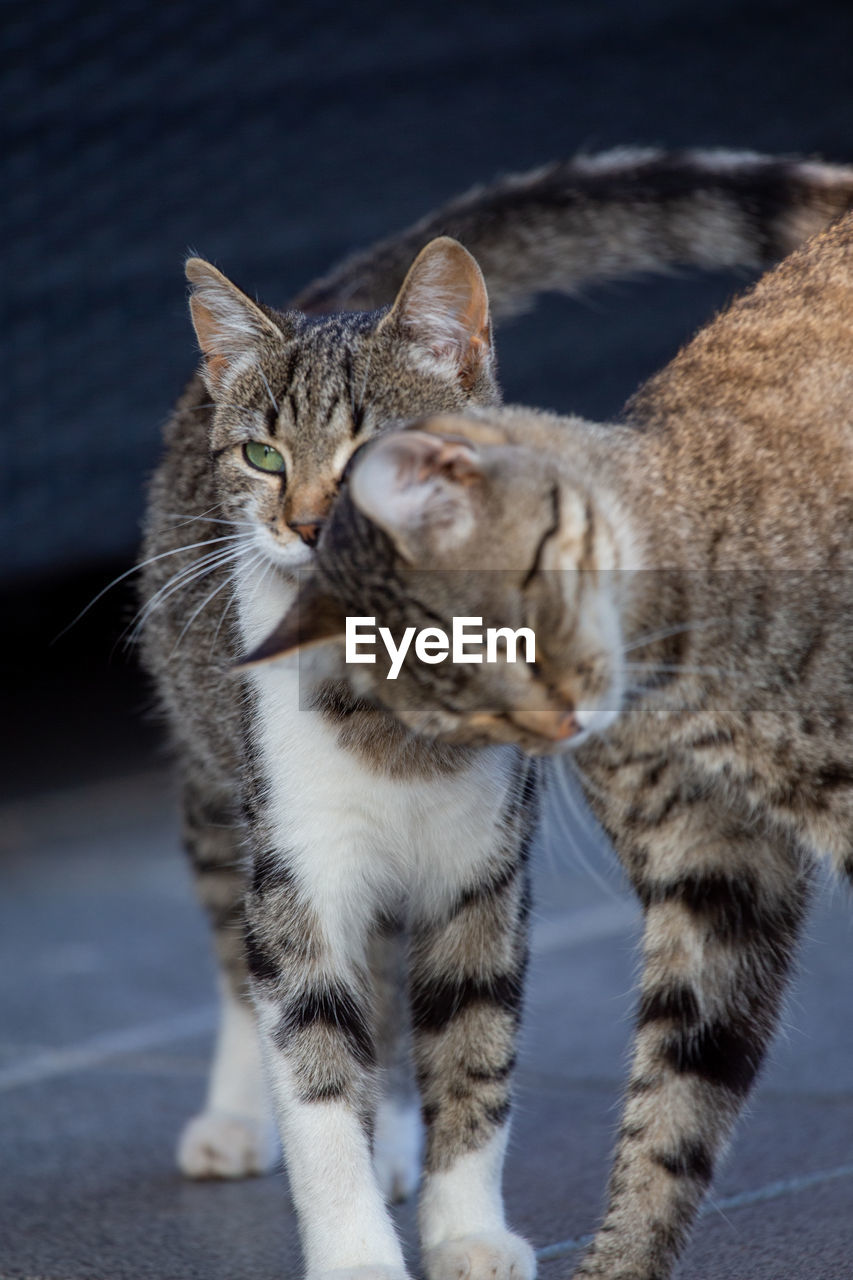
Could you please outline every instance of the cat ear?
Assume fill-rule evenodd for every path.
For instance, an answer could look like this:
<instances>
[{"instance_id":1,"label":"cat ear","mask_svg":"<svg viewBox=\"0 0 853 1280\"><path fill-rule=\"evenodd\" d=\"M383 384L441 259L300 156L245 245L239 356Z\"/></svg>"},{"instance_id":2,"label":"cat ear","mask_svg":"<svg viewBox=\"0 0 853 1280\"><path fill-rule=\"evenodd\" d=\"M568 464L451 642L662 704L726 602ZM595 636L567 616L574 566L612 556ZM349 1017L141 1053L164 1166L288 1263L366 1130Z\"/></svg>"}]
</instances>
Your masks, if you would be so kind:
<instances>
[{"instance_id":1,"label":"cat ear","mask_svg":"<svg viewBox=\"0 0 853 1280\"><path fill-rule=\"evenodd\" d=\"M431 241L419 254L409 271L390 312L380 324L380 329L397 326L413 346L419 362L431 370L458 380L465 389L471 389L481 375L491 376L494 362L487 290L478 263L459 242L448 237L441 237Z\"/></svg>"},{"instance_id":2,"label":"cat ear","mask_svg":"<svg viewBox=\"0 0 853 1280\"><path fill-rule=\"evenodd\" d=\"M234 666L236 671L284 657L302 648L345 637L345 616L340 606L312 579L300 586L295 600L273 631Z\"/></svg>"},{"instance_id":3,"label":"cat ear","mask_svg":"<svg viewBox=\"0 0 853 1280\"><path fill-rule=\"evenodd\" d=\"M369 447L352 472L350 486L351 499L363 513L389 535L402 555L412 563L421 563L425 548L442 551L463 541L474 527L473 498L482 475L476 450L468 442L415 430L388 433Z\"/></svg>"},{"instance_id":4,"label":"cat ear","mask_svg":"<svg viewBox=\"0 0 853 1280\"><path fill-rule=\"evenodd\" d=\"M199 258L191 257L185 266L186 278L191 283L190 309L193 323L200 347L205 359L205 374L209 388L214 395L233 365L248 356L253 357L264 337L284 339L283 333L264 311L211 264Z\"/></svg>"}]
</instances>

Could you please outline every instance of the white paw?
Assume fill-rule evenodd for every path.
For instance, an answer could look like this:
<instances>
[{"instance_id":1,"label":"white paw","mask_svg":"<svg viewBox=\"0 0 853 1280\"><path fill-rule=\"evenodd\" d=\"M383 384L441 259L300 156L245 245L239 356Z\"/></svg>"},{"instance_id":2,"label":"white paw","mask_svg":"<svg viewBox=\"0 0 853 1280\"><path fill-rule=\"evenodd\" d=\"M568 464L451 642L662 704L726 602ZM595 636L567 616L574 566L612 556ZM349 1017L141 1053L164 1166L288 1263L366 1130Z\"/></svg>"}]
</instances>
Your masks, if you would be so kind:
<instances>
[{"instance_id":1,"label":"white paw","mask_svg":"<svg viewBox=\"0 0 853 1280\"><path fill-rule=\"evenodd\" d=\"M177 1150L178 1166L185 1176L195 1179L240 1178L264 1174L275 1168L279 1160L279 1150L277 1136L269 1124L254 1117L219 1111L205 1111L196 1116L187 1123L180 1137Z\"/></svg>"},{"instance_id":2,"label":"white paw","mask_svg":"<svg viewBox=\"0 0 853 1280\"><path fill-rule=\"evenodd\" d=\"M472 1235L446 1241L426 1252L424 1259L425 1270L429 1280L532 1280L536 1272L536 1261L533 1249L524 1239L509 1232L494 1232L489 1234Z\"/></svg>"},{"instance_id":3,"label":"white paw","mask_svg":"<svg viewBox=\"0 0 853 1280\"><path fill-rule=\"evenodd\" d=\"M419 1183L422 1131L418 1106L414 1103L404 1105L391 1099L383 1099L378 1106L375 1125L373 1165L376 1177L388 1203L399 1203L410 1197L417 1189Z\"/></svg>"}]
</instances>

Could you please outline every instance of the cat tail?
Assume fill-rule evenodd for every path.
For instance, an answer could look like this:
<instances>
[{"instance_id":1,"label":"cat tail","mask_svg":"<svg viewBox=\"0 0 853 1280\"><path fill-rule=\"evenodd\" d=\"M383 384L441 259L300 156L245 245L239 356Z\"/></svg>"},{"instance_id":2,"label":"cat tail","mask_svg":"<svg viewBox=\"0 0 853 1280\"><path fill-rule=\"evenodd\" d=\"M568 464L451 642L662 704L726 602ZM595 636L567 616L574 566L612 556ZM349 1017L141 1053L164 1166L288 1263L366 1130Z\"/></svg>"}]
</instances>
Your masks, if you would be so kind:
<instances>
[{"instance_id":1,"label":"cat tail","mask_svg":"<svg viewBox=\"0 0 853 1280\"><path fill-rule=\"evenodd\" d=\"M292 304L309 313L374 309L392 302L414 257L429 240L442 234L457 238L475 255L486 278L493 314L505 316L523 311L536 293L543 291L577 292L592 283L684 267L758 269L778 260L853 205L853 166L735 151L620 148L508 176L458 197L407 229L345 259L336 269L305 287Z\"/></svg>"}]
</instances>

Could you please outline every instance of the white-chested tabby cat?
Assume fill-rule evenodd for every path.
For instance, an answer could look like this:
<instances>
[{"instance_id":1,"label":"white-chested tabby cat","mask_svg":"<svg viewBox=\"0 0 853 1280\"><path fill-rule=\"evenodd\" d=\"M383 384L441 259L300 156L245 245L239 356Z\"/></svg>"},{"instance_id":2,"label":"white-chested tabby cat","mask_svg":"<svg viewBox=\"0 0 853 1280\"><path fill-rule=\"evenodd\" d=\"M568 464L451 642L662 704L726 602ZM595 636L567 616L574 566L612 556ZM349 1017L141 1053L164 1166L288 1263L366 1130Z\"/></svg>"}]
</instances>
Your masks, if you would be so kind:
<instances>
[{"instance_id":1,"label":"white-chested tabby cat","mask_svg":"<svg viewBox=\"0 0 853 1280\"><path fill-rule=\"evenodd\" d=\"M411 931L410 976L415 1058L427 1131L421 1230L430 1277L452 1275L469 1260L474 1274L531 1274L532 1254L504 1225L499 1184L526 945L525 855L535 808L529 770L510 749L481 753L426 744L353 697L345 681L321 678L299 693L293 673L271 668L237 681L228 672L235 659L262 639L291 600L296 570L307 565L348 459L368 437L400 418L497 402L487 295L476 262L456 242L439 238L420 254L390 310L311 318L256 305L207 263L191 259L192 313L206 365L182 398L167 429L167 454L153 481L145 547L143 651L169 721L182 775L186 840L213 924L223 971L223 1015L206 1108L181 1137L179 1163L192 1176L238 1176L268 1168L274 1157L247 981L246 959L310 1273L404 1275L402 1256L382 1199L410 1191L417 1174L418 1118L402 1082L397 925L403 920ZM382 304L397 279L400 255L446 224L482 254L503 311L535 289L669 264L755 262L778 253L851 200L850 170L738 156L621 153L560 166L473 194L302 294L306 308ZM375 1106L381 1071L390 1084L390 1099ZM371 1132L374 1128L376 1174L371 1171ZM244 906L243 865L251 867Z\"/></svg>"},{"instance_id":2,"label":"white-chested tabby cat","mask_svg":"<svg viewBox=\"0 0 853 1280\"><path fill-rule=\"evenodd\" d=\"M386 680L387 663L352 668L358 685L427 737L462 744L514 742L538 754L576 746L580 777L645 909L644 962L632 1069L605 1219L577 1275L646 1280L668 1276L727 1136L765 1055L805 911L813 861L828 856L843 875L853 872L853 214L792 256L709 326L631 400L618 424L604 427L524 409L482 410L464 417L443 415L378 440L357 460L320 545L317 569L265 655L340 632L343 615L372 615L399 639L403 626L451 628L453 616L481 616L487 626L531 627L536 636L536 662L428 665L408 659L397 680ZM335 644L316 651L341 662Z\"/></svg>"}]
</instances>

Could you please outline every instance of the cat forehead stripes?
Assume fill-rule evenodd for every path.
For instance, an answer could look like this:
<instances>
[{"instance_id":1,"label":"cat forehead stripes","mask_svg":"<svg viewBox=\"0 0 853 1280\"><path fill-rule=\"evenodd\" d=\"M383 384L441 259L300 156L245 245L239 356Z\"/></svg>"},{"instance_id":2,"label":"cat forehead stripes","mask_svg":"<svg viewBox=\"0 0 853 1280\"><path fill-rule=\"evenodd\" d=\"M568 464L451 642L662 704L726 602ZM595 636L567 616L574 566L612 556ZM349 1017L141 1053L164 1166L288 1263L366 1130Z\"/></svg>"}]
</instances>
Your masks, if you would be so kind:
<instances>
[{"instance_id":1,"label":"cat forehead stripes","mask_svg":"<svg viewBox=\"0 0 853 1280\"><path fill-rule=\"evenodd\" d=\"M279 384L292 384L298 375L309 382L328 377L331 363L344 385L336 388L338 395L348 390L351 406L357 410L362 399L366 373L361 372L362 392L355 385L358 343L374 333L399 348L411 365L427 374L460 381L465 390L473 390L483 372L490 376L492 360L488 298L481 272L472 256L457 242L442 236L426 245L412 265L392 307L385 313L356 313L309 320L297 313L278 314L258 305L210 263L191 257L185 271L192 287L190 309L205 364L203 372L214 396L251 364L261 361Z\"/></svg>"}]
</instances>

